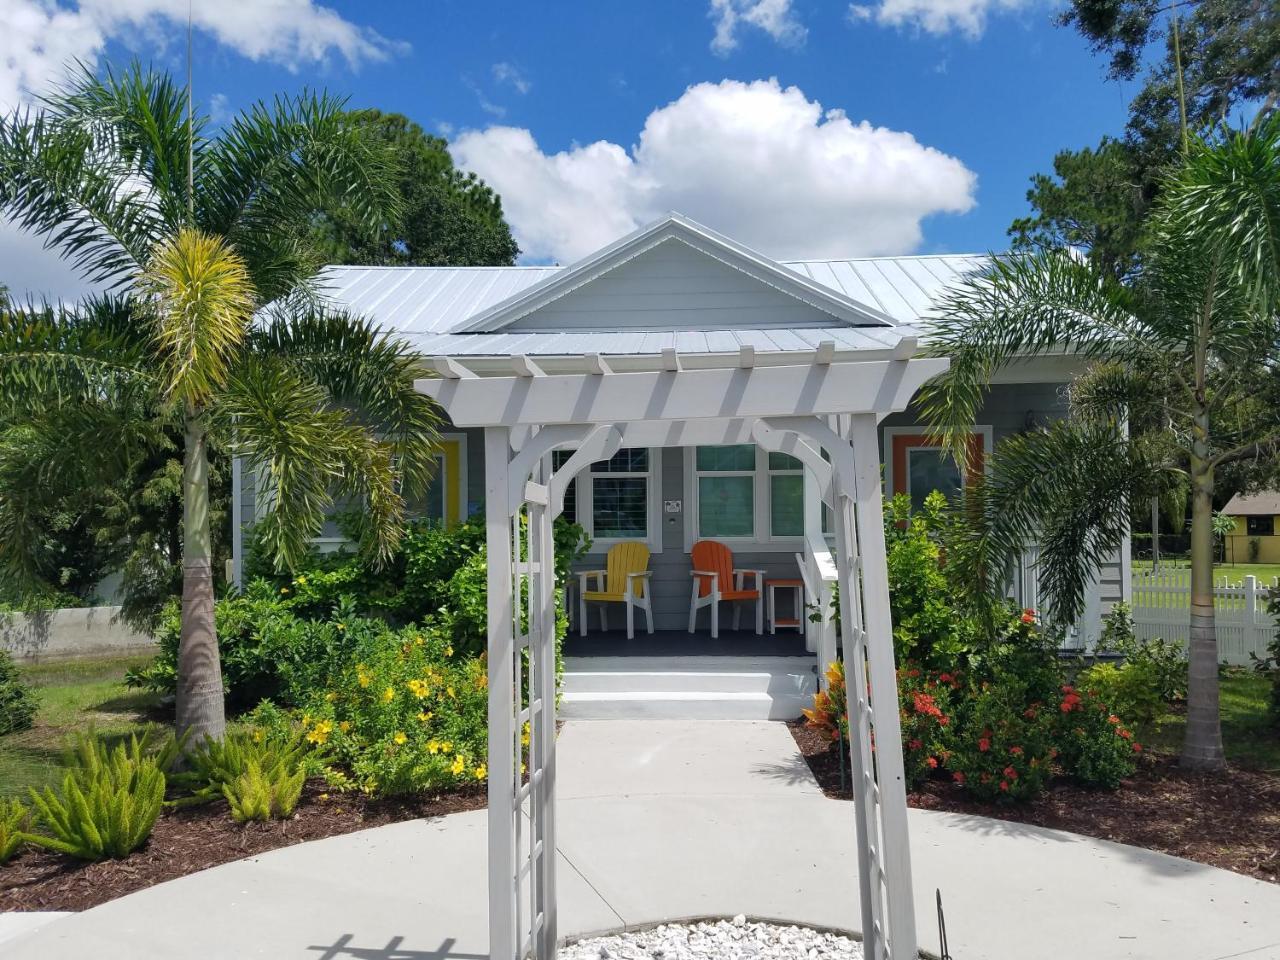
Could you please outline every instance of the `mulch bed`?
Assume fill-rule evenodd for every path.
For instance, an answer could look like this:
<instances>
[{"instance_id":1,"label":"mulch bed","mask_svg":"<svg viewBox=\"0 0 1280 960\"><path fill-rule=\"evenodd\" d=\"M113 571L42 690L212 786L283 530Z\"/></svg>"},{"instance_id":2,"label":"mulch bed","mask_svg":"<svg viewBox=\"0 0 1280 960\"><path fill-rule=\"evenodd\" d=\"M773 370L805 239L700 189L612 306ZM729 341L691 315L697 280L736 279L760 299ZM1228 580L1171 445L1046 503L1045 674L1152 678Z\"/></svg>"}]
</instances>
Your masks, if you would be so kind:
<instances>
[{"instance_id":1,"label":"mulch bed","mask_svg":"<svg viewBox=\"0 0 1280 960\"><path fill-rule=\"evenodd\" d=\"M396 822L483 808L487 799L482 786L455 793L399 800L371 800L358 793L327 793L323 779L309 780L293 819L241 825L231 821L225 801L163 813L145 847L126 859L88 863L29 847L0 869L0 911L78 911L196 871L282 847Z\"/></svg>"},{"instance_id":2,"label":"mulch bed","mask_svg":"<svg viewBox=\"0 0 1280 960\"><path fill-rule=\"evenodd\" d=\"M1199 774L1180 769L1173 757L1148 752L1134 775L1113 792L1086 787L1059 777L1042 796L1027 804L980 802L946 779L930 780L908 796L909 807L976 815L1058 829L1153 850L1280 884L1280 777L1233 766L1224 773ZM840 788L840 758L836 746L798 719L788 726L826 796L849 800L851 791Z\"/></svg>"},{"instance_id":3,"label":"mulch bed","mask_svg":"<svg viewBox=\"0 0 1280 960\"><path fill-rule=\"evenodd\" d=\"M1280 884L1280 777L1234 767L1224 774L1195 774L1181 770L1170 756L1146 754L1138 772L1116 792L1093 789L1059 778L1038 800L1022 805L979 802L946 779L931 780L907 797L910 806L926 809L978 815L1068 831L1155 850ZM0 869L0 910L81 910L199 870L293 844L402 821L484 808L484 787L438 796L373 801L359 794L327 793L323 779L309 780L295 816L287 821L240 825L232 822L223 801L162 814L146 847L124 860L88 864L30 847ZM849 789L840 790L840 756L833 744L799 720L788 725L810 768L827 797L850 799Z\"/></svg>"}]
</instances>

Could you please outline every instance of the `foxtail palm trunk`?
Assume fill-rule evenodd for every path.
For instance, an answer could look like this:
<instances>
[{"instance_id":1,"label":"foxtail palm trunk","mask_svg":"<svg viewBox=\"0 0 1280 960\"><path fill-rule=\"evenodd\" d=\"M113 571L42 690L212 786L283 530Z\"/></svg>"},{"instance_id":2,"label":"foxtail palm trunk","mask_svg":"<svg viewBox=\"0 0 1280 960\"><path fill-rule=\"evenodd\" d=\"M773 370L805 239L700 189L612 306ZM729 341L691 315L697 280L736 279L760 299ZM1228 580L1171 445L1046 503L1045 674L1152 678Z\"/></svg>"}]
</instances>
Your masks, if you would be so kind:
<instances>
[{"instance_id":1,"label":"foxtail palm trunk","mask_svg":"<svg viewBox=\"0 0 1280 960\"><path fill-rule=\"evenodd\" d=\"M1187 727L1181 756L1183 765L1195 769L1215 769L1225 765L1219 713L1218 657L1213 590L1213 549L1212 514L1213 468L1209 462L1207 449L1208 415L1202 411L1197 420L1190 465L1192 491L1189 670Z\"/></svg>"},{"instance_id":2,"label":"foxtail palm trunk","mask_svg":"<svg viewBox=\"0 0 1280 960\"><path fill-rule=\"evenodd\" d=\"M189 410L187 415L183 475L183 585L181 631L178 659L176 701L176 724L179 735L190 733L190 743L200 743L206 736L219 741L225 733L224 700L215 622L210 526L207 433L197 411Z\"/></svg>"}]
</instances>

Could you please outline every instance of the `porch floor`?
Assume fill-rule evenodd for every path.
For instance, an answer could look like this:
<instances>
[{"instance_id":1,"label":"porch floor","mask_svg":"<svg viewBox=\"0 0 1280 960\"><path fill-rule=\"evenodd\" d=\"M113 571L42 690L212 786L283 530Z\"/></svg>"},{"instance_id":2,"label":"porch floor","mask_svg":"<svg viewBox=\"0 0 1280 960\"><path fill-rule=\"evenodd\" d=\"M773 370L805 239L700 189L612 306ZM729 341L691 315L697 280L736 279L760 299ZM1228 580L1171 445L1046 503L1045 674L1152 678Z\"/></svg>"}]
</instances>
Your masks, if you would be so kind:
<instances>
[{"instance_id":1,"label":"porch floor","mask_svg":"<svg viewBox=\"0 0 1280 960\"><path fill-rule=\"evenodd\" d=\"M634 639L628 640L625 630L589 631L587 637L580 637L574 629L562 645L565 657L635 657L639 658L670 657L808 657L803 636L790 630L784 633L757 635L751 631L721 630L719 637L714 639L704 629L692 634L682 630L658 630L651 635L638 628Z\"/></svg>"}]
</instances>

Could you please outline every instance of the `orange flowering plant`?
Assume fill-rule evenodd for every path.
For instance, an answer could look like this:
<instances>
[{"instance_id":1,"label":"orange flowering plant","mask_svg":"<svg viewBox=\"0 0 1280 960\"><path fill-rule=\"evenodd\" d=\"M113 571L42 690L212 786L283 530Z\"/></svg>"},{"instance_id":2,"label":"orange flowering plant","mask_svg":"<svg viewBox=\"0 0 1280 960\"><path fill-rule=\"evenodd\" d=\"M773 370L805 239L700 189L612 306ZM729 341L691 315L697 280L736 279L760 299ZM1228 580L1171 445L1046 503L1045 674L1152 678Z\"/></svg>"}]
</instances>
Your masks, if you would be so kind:
<instances>
[{"instance_id":1,"label":"orange flowering plant","mask_svg":"<svg viewBox=\"0 0 1280 960\"><path fill-rule=\"evenodd\" d=\"M807 721L807 725L823 733L833 741L842 738L847 740L849 728L844 666L842 661L837 660L829 664L826 671L827 690L816 693L813 707L804 709L803 713Z\"/></svg>"}]
</instances>

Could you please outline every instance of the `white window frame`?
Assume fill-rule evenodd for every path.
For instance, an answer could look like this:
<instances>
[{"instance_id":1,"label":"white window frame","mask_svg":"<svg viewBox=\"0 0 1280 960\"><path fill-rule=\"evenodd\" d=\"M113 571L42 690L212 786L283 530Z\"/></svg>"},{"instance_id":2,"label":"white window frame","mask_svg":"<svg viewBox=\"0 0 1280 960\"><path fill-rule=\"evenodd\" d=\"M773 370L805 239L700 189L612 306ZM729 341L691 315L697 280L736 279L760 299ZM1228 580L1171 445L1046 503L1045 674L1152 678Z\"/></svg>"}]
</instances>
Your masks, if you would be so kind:
<instances>
[{"instance_id":1,"label":"white window frame","mask_svg":"<svg viewBox=\"0 0 1280 960\"><path fill-rule=\"evenodd\" d=\"M755 462L753 471L701 471L697 469L697 446L684 447L685 552L691 552L693 544L704 537L700 534L699 481L700 476L751 476L753 480L753 537L708 537L729 546L766 552L794 552L802 547L804 540L803 534L791 536L772 536L770 484L772 476L797 475L804 476L804 469L792 470L770 469L768 461L769 452L755 443Z\"/></svg>"},{"instance_id":2,"label":"white window frame","mask_svg":"<svg viewBox=\"0 0 1280 960\"><path fill-rule=\"evenodd\" d=\"M884 484L886 501L895 495L896 478L894 471L894 438L900 436L913 436L928 433L928 428L922 425L887 427L883 428L882 450L882 461L884 465ZM975 424L968 428L968 433L981 435L984 453L983 464L983 471L989 473L994 440L994 427L988 424ZM906 452L908 459L912 451L926 449L935 450L940 449L935 445L919 445L907 447ZM909 483L909 461L907 465L908 472L906 493L910 496Z\"/></svg>"},{"instance_id":3,"label":"white window frame","mask_svg":"<svg viewBox=\"0 0 1280 960\"><path fill-rule=\"evenodd\" d=\"M577 522L592 540L592 545L588 555L607 552L610 547L623 542L644 542L652 553L662 553L661 447L649 447L648 452L648 470L641 472L623 472L593 473L591 464L587 466L572 480L575 486ZM594 531L593 500L594 480L596 478L644 478L646 482L646 536L642 538L596 538Z\"/></svg>"}]
</instances>

